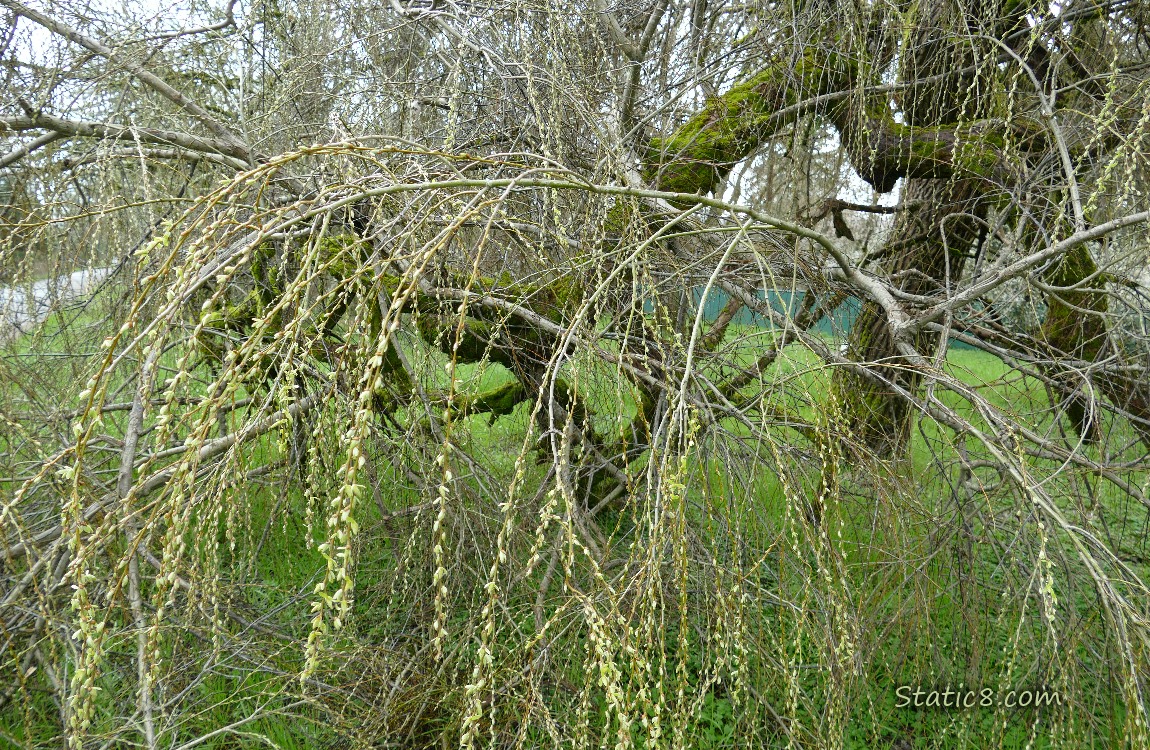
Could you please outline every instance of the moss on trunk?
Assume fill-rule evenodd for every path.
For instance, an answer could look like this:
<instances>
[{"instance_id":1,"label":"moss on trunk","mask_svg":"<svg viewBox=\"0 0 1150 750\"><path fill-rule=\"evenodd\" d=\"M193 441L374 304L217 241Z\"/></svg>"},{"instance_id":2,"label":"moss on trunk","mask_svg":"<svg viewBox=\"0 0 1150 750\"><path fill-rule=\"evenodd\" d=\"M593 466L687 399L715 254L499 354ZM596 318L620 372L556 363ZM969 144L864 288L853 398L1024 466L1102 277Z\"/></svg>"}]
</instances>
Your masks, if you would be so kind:
<instances>
[{"instance_id":1,"label":"moss on trunk","mask_svg":"<svg viewBox=\"0 0 1150 750\"><path fill-rule=\"evenodd\" d=\"M1127 357L1112 341L1108 330L1109 298L1105 288L1105 281L1087 245L1079 245L1064 256L1045 273L1044 282L1057 290L1048 293L1046 314L1041 330L1041 337L1050 347L1056 358L1062 355L1077 362L1100 364L1105 360L1114 360L1119 364L1127 364ZM1083 378L1088 378L1094 387L1117 408L1127 413L1143 442L1150 448L1150 384L1136 374L1127 374L1121 367L1089 372L1055 360L1047 371L1065 381L1065 390L1072 394L1063 398L1065 409L1079 437L1089 442L1097 440L1101 431L1096 412L1081 388Z\"/></svg>"}]
</instances>

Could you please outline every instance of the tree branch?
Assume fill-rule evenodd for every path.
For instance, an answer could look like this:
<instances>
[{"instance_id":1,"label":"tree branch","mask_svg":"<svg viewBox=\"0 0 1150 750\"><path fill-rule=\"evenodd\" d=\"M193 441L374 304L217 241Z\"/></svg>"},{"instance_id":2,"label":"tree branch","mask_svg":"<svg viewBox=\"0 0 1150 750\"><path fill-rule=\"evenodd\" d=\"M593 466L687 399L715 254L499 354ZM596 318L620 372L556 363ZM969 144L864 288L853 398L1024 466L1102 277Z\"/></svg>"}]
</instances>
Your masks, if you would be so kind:
<instances>
[{"instance_id":1,"label":"tree branch","mask_svg":"<svg viewBox=\"0 0 1150 750\"><path fill-rule=\"evenodd\" d=\"M227 164L237 169L246 169L249 165L246 158L246 149L238 148L224 141L215 140L180 132L94 121L65 119L42 113L6 118L0 118L0 133L44 129L53 131L57 137L68 136L161 144L178 147L199 152L220 154L228 158Z\"/></svg>"},{"instance_id":2,"label":"tree branch","mask_svg":"<svg viewBox=\"0 0 1150 750\"><path fill-rule=\"evenodd\" d=\"M43 134L32 141L15 148L7 154L0 158L0 168L7 167L20 160L37 150L64 137L61 133L53 131Z\"/></svg>"},{"instance_id":3,"label":"tree branch","mask_svg":"<svg viewBox=\"0 0 1150 750\"><path fill-rule=\"evenodd\" d=\"M145 68L129 60L122 59L114 50L59 21L13 0L0 0L0 5L87 49L129 72L139 80L198 120L227 145L228 150L220 152L236 156L242 160L251 163L252 159L245 141L220 122L188 96L173 87Z\"/></svg>"}]
</instances>

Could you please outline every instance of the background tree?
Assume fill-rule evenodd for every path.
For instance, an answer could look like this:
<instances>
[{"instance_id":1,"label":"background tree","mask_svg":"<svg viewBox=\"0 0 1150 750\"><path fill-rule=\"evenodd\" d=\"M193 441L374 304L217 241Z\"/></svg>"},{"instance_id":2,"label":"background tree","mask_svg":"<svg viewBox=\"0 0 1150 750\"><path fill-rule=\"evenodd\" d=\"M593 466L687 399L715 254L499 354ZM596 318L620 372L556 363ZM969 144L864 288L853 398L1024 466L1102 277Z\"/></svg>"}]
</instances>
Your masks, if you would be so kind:
<instances>
[{"instance_id":1,"label":"background tree","mask_svg":"<svg viewBox=\"0 0 1150 750\"><path fill-rule=\"evenodd\" d=\"M705 0L569 3L191 3L172 12L0 1L9 16L1 57L9 95L0 105L3 177L29 208L0 214L0 246L15 292L84 266L110 274L89 299L59 299L56 314L28 335L5 337L0 524L0 667L6 675L0 738L19 744L189 746L211 742L428 746L1043 746L1147 742L1147 450L1150 427L1145 324L1148 10L1130 0L728 3ZM1050 689L1058 704L1020 713L1001 703L966 714L906 712L896 687L962 684L977 690Z\"/></svg>"}]
</instances>

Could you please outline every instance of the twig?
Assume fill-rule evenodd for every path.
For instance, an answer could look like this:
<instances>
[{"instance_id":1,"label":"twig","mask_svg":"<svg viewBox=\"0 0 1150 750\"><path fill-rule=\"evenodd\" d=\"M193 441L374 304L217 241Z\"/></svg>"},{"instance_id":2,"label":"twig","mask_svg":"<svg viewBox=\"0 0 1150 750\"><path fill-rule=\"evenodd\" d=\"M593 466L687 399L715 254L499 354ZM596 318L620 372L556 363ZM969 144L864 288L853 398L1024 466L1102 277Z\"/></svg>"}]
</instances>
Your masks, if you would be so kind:
<instances>
[{"instance_id":1,"label":"twig","mask_svg":"<svg viewBox=\"0 0 1150 750\"><path fill-rule=\"evenodd\" d=\"M160 347L154 346L149 349L141 368L138 385L126 427L116 488L119 499L123 504L125 536L129 556L128 575L128 596L130 608L136 628L137 652L137 676L139 683L139 706L143 716L144 732L148 750L156 750L156 740L153 712L149 661L147 657L148 647L147 624L144 616L140 591L139 554L137 549L139 530L128 503L131 496L135 456L143 421L144 411L152 385L152 374L160 353Z\"/></svg>"}]
</instances>

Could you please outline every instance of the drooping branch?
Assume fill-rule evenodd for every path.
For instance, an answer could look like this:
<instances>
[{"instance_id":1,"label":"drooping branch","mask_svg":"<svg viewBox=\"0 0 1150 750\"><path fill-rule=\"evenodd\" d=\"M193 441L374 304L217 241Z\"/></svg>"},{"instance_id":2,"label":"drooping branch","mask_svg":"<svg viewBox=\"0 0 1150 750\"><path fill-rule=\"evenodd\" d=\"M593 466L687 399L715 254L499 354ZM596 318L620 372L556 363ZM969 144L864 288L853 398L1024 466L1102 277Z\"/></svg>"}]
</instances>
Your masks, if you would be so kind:
<instances>
[{"instance_id":1,"label":"drooping branch","mask_svg":"<svg viewBox=\"0 0 1150 750\"><path fill-rule=\"evenodd\" d=\"M315 408L329 393L315 392L293 403L285 408L250 422L236 431L219 438L205 442L199 447L183 445L170 455L185 455L194 454L196 466L206 469L210 462L235 446L242 445L276 428L286 420ZM4 559L8 564L22 556L36 551L38 546L58 539L65 530L59 525L55 525L30 538L4 547ZM132 498L137 500L166 486L181 468L181 464L177 462L144 477L138 477L132 487ZM80 523L87 523L123 498L114 489L85 507L80 517Z\"/></svg>"}]
</instances>

